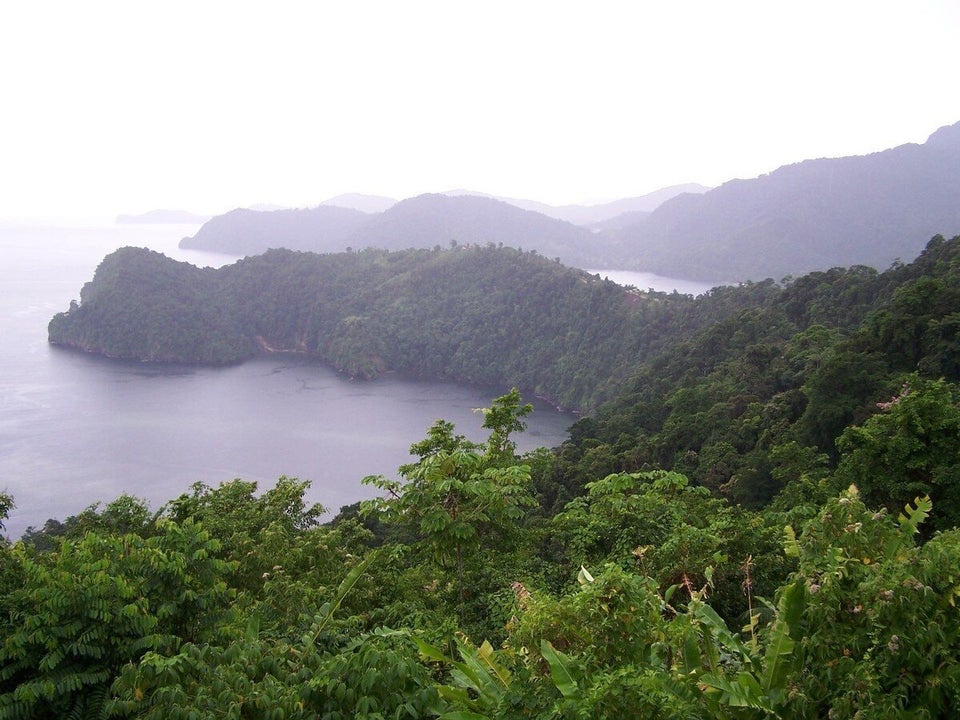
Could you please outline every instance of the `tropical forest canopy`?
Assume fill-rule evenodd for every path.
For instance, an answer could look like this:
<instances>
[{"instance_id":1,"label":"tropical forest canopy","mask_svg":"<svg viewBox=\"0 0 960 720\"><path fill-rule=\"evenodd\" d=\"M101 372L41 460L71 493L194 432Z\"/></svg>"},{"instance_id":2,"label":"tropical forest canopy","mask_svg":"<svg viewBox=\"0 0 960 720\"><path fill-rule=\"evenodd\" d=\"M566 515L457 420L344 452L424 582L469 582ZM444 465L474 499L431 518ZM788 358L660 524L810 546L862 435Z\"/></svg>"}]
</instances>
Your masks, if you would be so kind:
<instances>
[{"instance_id":1,"label":"tropical forest canopy","mask_svg":"<svg viewBox=\"0 0 960 720\"><path fill-rule=\"evenodd\" d=\"M105 258L76 305L50 322L50 341L110 356L152 361L223 363L242 361L268 349L308 353L355 377L370 378L391 370L419 376L506 387L515 385L568 408L590 408L672 334L690 332L709 315L682 312L695 304L688 296L636 292L531 253L491 245L393 252L371 250L325 255L274 250L217 270L196 268L144 249L124 248Z\"/></svg>"},{"instance_id":2,"label":"tropical forest canopy","mask_svg":"<svg viewBox=\"0 0 960 720\"><path fill-rule=\"evenodd\" d=\"M960 708L960 530L960 238L935 237L916 261L881 272L862 266L716 290L699 299L626 291L537 257L497 248L345 254L323 261L291 253L270 253L219 271L191 269L137 249L107 257L76 307L51 322L51 338L103 353L146 348L158 356L213 329L217 343L251 353L266 343L321 354L321 329L357 325L356 348L367 348L378 306L421 323L446 322L432 289L459 284L443 268L465 262L472 294L509 292L472 278L507 273L514 289L535 268L550 289L573 287L598 322L611 324L593 339L658 332L631 355L618 341L593 347L590 369L617 368L579 396L605 399L560 448L518 455L512 441L530 410L517 389L493 400L485 415L486 441L471 443L440 419L411 448L414 459L393 477L367 477L381 498L341 509L332 522L320 523L321 508L304 503L305 482L283 477L270 489L237 479L215 488L200 484L156 510L127 495L28 531L20 542L0 547L0 718L92 717L147 718L754 718L953 717ZM514 345L538 356L536 321L483 341L501 349L500 365L510 367ZM507 295L517 316L561 324L572 301L559 294L557 312ZM339 281L323 262L354 270L339 282L352 305L327 318L321 286ZM185 309L217 303L210 316L178 331ZM361 262L384 267L376 285L362 284ZM478 315L474 319L488 335L509 318ZM417 279L424 308L400 288ZM443 347L438 337L419 349L426 357ZM127 346L109 345L143 325ZM0 519L16 498L0 497ZM145 298L137 302L129 288L138 282Z\"/></svg>"}]
</instances>

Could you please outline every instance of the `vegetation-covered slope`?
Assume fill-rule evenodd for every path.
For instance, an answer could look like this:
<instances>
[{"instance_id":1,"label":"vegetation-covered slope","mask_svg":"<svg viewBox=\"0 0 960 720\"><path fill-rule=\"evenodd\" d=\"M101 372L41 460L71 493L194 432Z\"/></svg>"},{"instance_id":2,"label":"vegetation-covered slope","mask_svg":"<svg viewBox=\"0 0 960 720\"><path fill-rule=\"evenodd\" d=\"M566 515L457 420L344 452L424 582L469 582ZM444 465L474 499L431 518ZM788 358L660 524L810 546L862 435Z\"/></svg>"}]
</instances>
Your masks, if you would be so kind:
<instances>
[{"instance_id":1,"label":"vegetation-covered slope","mask_svg":"<svg viewBox=\"0 0 960 720\"><path fill-rule=\"evenodd\" d=\"M356 233L354 246L392 249L446 247L452 244L494 244L534 251L549 258L560 258L565 264L581 267L595 266L602 258L602 247L592 233L584 228L492 198L470 195L427 194L401 201L373 219Z\"/></svg>"},{"instance_id":2,"label":"vegetation-covered slope","mask_svg":"<svg viewBox=\"0 0 960 720\"><path fill-rule=\"evenodd\" d=\"M316 208L262 212L240 209L210 219L194 236L182 239L180 247L249 256L275 247L324 253L366 248L395 249L446 247L453 242L461 244L499 244L536 251L548 257L559 257L566 263L581 267L603 267L607 263L623 261L606 253L607 243L579 225L596 224L627 213L649 212L667 199L683 192L702 192L707 188L697 185L683 185L663 189L644 196L591 206L551 206L543 203L464 192L421 195L398 203L392 199L359 195L346 195L328 200Z\"/></svg>"},{"instance_id":3,"label":"vegetation-covered slope","mask_svg":"<svg viewBox=\"0 0 960 720\"><path fill-rule=\"evenodd\" d=\"M236 362L270 349L312 354L353 376L368 378L392 370L422 376L504 386L516 385L569 408L591 407L631 371L638 359L657 350L667 336L658 326L667 316L689 330L697 321L677 313L693 301L686 296L639 293L535 255L506 248L466 247L445 250L369 251L324 256L275 250L217 270L200 270L146 250L124 248L107 257L81 293L81 303L51 320L49 331L51 342L111 356L153 361Z\"/></svg>"},{"instance_id":4,"label":"vegetation-covered slope","mask_svg":"<svg viewBox=\"0 0 960 720\"><path fill-rule=\"evenodd\" d=\"M852 417L840 398L861 397L879 384L880 370L920 370L931 375L957 373L952 347L955 278L950 271L956 241L936 238L917 261L881 273L863 266L810 274L780 286L770 281L718 288L699 298L632 291L529 253L489 246L400 252L370 251L325 256L276 250L217 270L200 270L145 250L123 249L107 257L81 295L81 303L50 321L50 341L116 357L183 362L236 362L268 350L304 351L356 377L372 377L391 370L427 377L524 388L566 407L585 409L612 397L627 377L636 376L618 405L643 400L648 424L685 412L711 411L696 440L678 441L675 451L698 450L712 424L742 415L747 404L779 398L786 413L804 412L805 437L832 454L833 431ZM807 398L819 392L836 408L837 418L806 411ZM871 348L832 380L826 374L848 349ZM673 452L661 448L651 462L673 462ZM825 368L819 353L838 353ZM923 320L909 323L903 315L918 312ZM668 390L678 385L684 392L670 400Z\"/></svg>"},{"instance_id":5,"label":"vegetation-covered slope","mask_svg":"<svg viewBox=\"0 0 960 720\"><path fill-rule=\"evenodd\" d=\"M261 253L271 248L281 248L322 252L344 251L350 244L349 240L359 228L369 221L370 215L353 209L330 205L322 205L311 209L285 209L269 211L260 211L242 208L211 218L191 237L184 238L180 243L180 248L197 249L236 255L251 255Z\"/></svg>"},{"instance_id":6,"label":"vegetation-covered slope","mask_svg":"<svg viewBox=\"0 0 960 720\"><path fill-rule=\"evenodd\" d=\"M960 239L934 238L916 261L881 272L862 267L814 273L780 287L771 282L715 290L697 301L647 297L662 313L659 351L637 355L629 387L593 417L578 421L563 447L517 456L511 439L529 410L515 390L495 400L484 416L489 439L474 445L441 419L410 449L415 458L394 478L367 478L383 495L319 525L320 509L304 503L306 483L286 478L259 495L255 485L238 479L214 489L200 484L155 512L129 496L28 532L19 544L0 543L0 718L92 717L149 718L538 718L823 718L955 717L960 706L960 530ZM296 307L263 280L261 264L306 272L288 283L314 299L315 256L275 253L234 266L240 278L181 267L143 251L124 250L140 271L156 264L190 288L218 281L228 308L248 302L297 322ZM389 298L390 280L444 283L443 265L484 259L501 274L513 267L556 269L555 264L491 248L425 253L370 253L361 266L347 254L323 270L325 283L359 284L356 272L382 268L376 298ZM71 316L122 284L126 262L111 255ZM609 287L561 268L554 281L583 285L604 299ZM13 499L0 494L0 523Z\"/></svg>"},{"instance_id":7,"label":"vegetation-covered slope","mask_svg":"<svg viewBox=\"0 0 960 720\"><path fill-rule=\"evenodd\" d=\"M864 440L843 435L845 428L877 415L880 405L892 403L889 413L935 413L908 421L917 425L903 437L904 455L894 463L895 471L878 470L872 478L858 480L864 489L893 481L890 476L913 465L908 449L912 443L924 447L945 442L957 420L950 390L935 384L941 377L952 384L960 379L960 237L948 241L936 236L916 261L881 273L861 266L804 276L780 288L769 282L736 289L715 289L701 304L721 302L726 295L734 302L724 318L640 367L627 389L592 418L582 420L572 429L576 441L565 446L556 485L565 486L564 471L571 480L616 471L659 467L680 470L697 483L747 504L764 503L793 480L821 478L837 461L842 450ZM952 499L960 465L956 459L939 468L939 483ZM871 496L894 507L917 494L906 484L891 496L882 492ZM943 400L934 407L951 409L939 416L922 399L932 397ZM932 493L930 469L914 468ZM951 513L949 524L960 520Z\"/></svg>"},{"instance_id":8,"label":"vegetation-covered slope","mask_svg":"<svg viewBox=\"0 0 960 720\"><path fill-rule=\"evenodd\" d=\"M510 438L528 411L515 392L497 399L487 413L488 441L469 444L441 420L412 449L419 459L402 469L403 480L367 479L385 490L384 497L325 526L316 525L320 509L303 503L304 483L285 478L259 496L255 484L236 480L214 489L200 484L154 513L129 496L33 532L14 546L0 544L0 717L28 719L55 717L316 719L321 718L620 718L822 718L952 717L960 701L960 619L955 608L960 574L960 536L955 529L929 536L925 525L937 506L921 496L895 516L865 503L855 487L789 511L744 511L671 472L618 473L594 480L556 516L538 513L530 481L545 457L516 458ZM10 499L0 496L0 522Z\"/></svg>"}]
</instances>

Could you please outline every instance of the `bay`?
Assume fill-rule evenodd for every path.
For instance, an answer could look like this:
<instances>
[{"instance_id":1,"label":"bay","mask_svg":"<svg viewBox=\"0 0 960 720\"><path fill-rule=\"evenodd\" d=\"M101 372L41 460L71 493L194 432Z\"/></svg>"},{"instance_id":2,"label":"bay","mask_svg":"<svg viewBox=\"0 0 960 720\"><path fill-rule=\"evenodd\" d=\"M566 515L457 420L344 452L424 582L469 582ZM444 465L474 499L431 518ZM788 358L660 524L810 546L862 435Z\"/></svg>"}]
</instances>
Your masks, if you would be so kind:
<instances>
[{"instance_id":1,"label":"bay","mask_svg":"<svg viewBox=\"0 0 960 720\"><path fill-rule=\"evenodd\" d=\"M436 418L454 422L458 432L478 441L484 437L479 409L509 388L470 387L389 376L370 382L355 382L311 360L295 356L267 357L227 368L157 365L111 360L49 346L45 327L53 314L65 310L106 254L125 245L147 247L192 264L218 266L234 260L228 256L177 249L179 239L196 231L195 225L34 225L0 224L0 488L13 496L16 505L6 523L8 536L16 538L29 526L39 527L49 518L64 519L95 502L108 502L124 492L146 499L154 508L188 490L197 481L213 485L236 478L255 481L264 489L284 475L312 481L308 498L334 511L374 493L359 481L368 474L395 476L397 466L410 460L409 445L422 439ZM535 401L526 432L516 437L520 450L560 445L575 417Z\"/></svg>"},{"instance_id":2,"label":"bay","mask_svg":"<svg viewBox=\"0 0 960 720\"><path fill-rule=\"evenodd\" d=\"M666 277L647 272L610 269L600 269L586 271L625 286L632 286L640 290L654 290L660 292L670 293L674 292L696 296L708 293L713 287L732 284L725 281L703 282Z\"/></svg>"}]
</instances>

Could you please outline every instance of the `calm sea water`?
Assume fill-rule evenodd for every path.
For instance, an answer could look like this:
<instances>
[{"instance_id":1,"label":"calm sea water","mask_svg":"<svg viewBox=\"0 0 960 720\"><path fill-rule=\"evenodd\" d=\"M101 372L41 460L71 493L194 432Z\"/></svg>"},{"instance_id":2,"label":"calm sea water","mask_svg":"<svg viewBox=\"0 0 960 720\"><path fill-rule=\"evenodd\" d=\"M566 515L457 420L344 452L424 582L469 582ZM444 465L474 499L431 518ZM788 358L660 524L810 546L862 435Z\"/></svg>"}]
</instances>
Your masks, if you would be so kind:
<instances>
[{"instance_id":1,"label":"calm sea water","mask_svg":"<svg viewBox=\"0 0 960 720\"><path fill-rule=\"evenodd\" d=\"M675 290L679 293L697 296L709 292L713 287L730 283L720 281L711 283L670 278L646 272L619 270L587 270L592 274L598 274L604 278L625 286L632 286L644 291L651 289L670 293Z\"/></svg>"},{"instance_id":2,"label":"calm sea water","mask_svg":"<svg viewBox=\"0 0 960 720\"><path fill-rule=\"evenodd\" d=\"M233 260L222 255L177 250L178 239L196 232L193 226L32 227L0 224L0 488L13 495L16 505L7 522L7 535L16 538L29 526L40 526L50 517L62 519L97 501L109 502L123 492L147 499L154 508L186 491L195 480L214 485L236 478L257 481L263 489L283 474L313 481L309 499L333 510L373 494L360 480L368 474L394 475L398 465L409 461L408 446L424 438L428 426L440 417L455 422L458 432L480 441L482 416L475 411L508 388L477 388L388 377L372 382L353 382L326 367L301 358L282 357L262 359L227 368L152 365L109 360L49 346L45 327L52 315L69 307L104 255L123 245L147 247L198 265L219 265ZM521 450L561 444L574 417L537 403L526 433L517 437Z\"/></svg>"}]
</instances>

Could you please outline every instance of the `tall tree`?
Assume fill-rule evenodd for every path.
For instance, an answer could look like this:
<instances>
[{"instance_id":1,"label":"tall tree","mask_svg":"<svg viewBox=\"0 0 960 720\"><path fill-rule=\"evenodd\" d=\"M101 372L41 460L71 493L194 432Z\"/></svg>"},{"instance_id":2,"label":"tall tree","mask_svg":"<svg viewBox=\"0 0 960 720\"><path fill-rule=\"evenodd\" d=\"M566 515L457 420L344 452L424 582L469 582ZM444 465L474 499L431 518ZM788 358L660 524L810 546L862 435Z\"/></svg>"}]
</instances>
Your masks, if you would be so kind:
<instances>
[{"instance_id":1,"label":"tall tree","mask_svg":"<svg viewBox=\"0 0 960 720\"><path fill-rule=\"evenodd\" d=\"M386 479L382 476L369 476L363 482L381 489L386 495L363 505L366 515L377 515L383 522L406 526L441 567L454 569L460 598L466 593L465 574L467 561L482 547L496 547L508 540L526 507L535 505L529 466L517 463L511 433L525 428L522 420L533 408L528 404L521 404L519 392L515 388L507 394L494 400L491 408L485 409L483 427L490 430L488 441L476 444L454 434L454 424L440 420L431 427L425 440L411 446L411 453L419 457L418 462L400 467L404 481Z\"/></svg>"}]
</instances>

